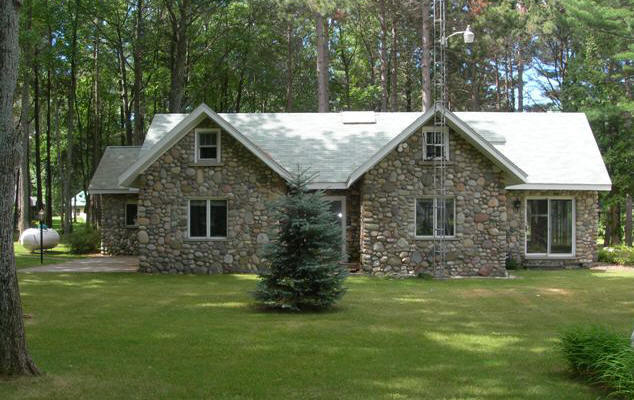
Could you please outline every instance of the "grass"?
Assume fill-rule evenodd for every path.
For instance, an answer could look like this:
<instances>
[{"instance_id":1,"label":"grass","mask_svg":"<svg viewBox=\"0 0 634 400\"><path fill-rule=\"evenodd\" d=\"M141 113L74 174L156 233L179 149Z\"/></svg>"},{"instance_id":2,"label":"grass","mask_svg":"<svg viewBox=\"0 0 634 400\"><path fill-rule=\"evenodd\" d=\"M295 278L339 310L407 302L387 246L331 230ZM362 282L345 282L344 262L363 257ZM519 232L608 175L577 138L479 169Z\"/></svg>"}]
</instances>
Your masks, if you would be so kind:
<instances>
[{"instance_id":1,"label":"grass","mask_svg":"<svg viewBox=\"0 0 634 400\"><path fill-rule=\"evenodd\" d=\"M44 251L44 265L61 263L87 257L88 255L76 255L70 253L70 246L62 240L54 249ZM16 260L16 266L18 269L30 267L40 266L40 255L38 250L34 253L25 248L16 241L14 243L14 248ZM61 223L59 215L58 217L53 217L53 228L60 232L61 230L60 225ZM74 227L79 228L84 224L80 219L78 223L74 224Z\"/></svg>"},{"instance_id":2,"label":"grass","mask_svg":"<svg viewBox=\"0 0 634 400\"><path fill-rule=\"evenodd\" d=\"M634 273L626 270L599 273L586 270L546 272L521 270L515 280L394 280L354 277L346 282L350 290L334 312L305 314L259 312L252 307L249 292L255 288L255 275L181 276L114 273L106 274L19 274L25 312L32 316L26 320L28 344L35 361L46 374L41 378L10 380L0 384L0 399L136 398L141 399L213 398L218 399L565 399L595 399L605 393L574 378L556 344L563 327L586 323L605 324L625 333L632 328Z\"/></svg>"},{"instance_id":3,"label":"grass","mask_svg":"<svg viewBox=\"0 0 634 400\"><path fill-rule=\"evenodd\" d=\"M69 246L65 243L61 243L53 249L44 252L44 265L61 263L83 258L84 258L90 255L79 255L71 254ZM14 242L14 248L16 260L16 266L18 269L30 267L40 266L40 256L39 251L33 253L25 248L17 242Z\"/></svg>"}]
</instances>

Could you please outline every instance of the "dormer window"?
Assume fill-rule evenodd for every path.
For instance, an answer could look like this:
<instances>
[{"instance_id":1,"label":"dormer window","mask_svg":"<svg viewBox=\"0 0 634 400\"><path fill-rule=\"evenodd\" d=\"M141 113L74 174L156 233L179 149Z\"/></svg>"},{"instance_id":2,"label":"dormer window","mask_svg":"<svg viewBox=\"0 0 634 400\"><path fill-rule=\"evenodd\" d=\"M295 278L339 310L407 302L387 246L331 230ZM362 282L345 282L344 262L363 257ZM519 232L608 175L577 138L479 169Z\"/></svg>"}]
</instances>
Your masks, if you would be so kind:
<instances>
[{"instance_id":1,"label":"dormer window","mask_svg":"<svg viewBox=\"0 0 634 400\"><path fill-rule=\"evenodd\" d=\"M444 132L439 130L429 130L423 132L424 136L423 153L424 151L424 160L448 160L448 132Z\"/></svg>"},{"instance_id":2,"label":"dormer window","mask_svg":"<svg viewBox=\"0 0 634 400\"><path fill-rule=\"evenodd\" d=\"M221 147L220 142L220 129L196 129L196 151L195 158L196 162L209 162L216 163L220 162L220 151Z\"/></svg>"}]
</instances>

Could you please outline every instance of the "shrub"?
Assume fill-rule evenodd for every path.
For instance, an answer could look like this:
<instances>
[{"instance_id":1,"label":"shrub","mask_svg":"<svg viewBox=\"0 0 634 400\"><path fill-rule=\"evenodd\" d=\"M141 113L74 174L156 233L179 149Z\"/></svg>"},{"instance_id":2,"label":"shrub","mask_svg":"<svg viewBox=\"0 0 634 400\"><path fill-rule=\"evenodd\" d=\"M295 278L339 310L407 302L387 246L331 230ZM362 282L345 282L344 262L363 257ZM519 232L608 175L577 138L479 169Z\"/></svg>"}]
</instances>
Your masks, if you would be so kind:
<instances>
[{"instance_id":1,"label":"shrub","mask_svg":"<svg viewBox=\"0 0 634 400\"><path fill-rule=\"evenodd\" d=\"M616 354L629 344L627 339L603 327L597 326L590 326L588 327L574 327L567 330L561 337L561 344L562 350L566 358L574 369L578 372L586 374L592 374L597 362L608 354Z\"/></svg>"},{"instance_id":2,"label":"shrub","mask_svg":"<svg viewBox=\"0 0 634 400\"><path fill-rule=\"evenodd\" d=\"M630 399L634 399L634 347L628 347L615 354L608 354L597 362L597 370L600 371L596 379L600 383L608 387L612 388L611 395L615 395Z\"/></svg>"},{"instance_id":3,"label":"shrub","mask_svg":"<svg viewBox=\"0 0 634 400\"><path fill-rule=\"evenodd\" d=\"M86 254L98 252L100 245L100 235L98 230L88 227L82 227L80 228L76 228L71 234L66 237L72 254Z\"/></svg>"},{"instance_id":4,"label":"shrub","mask_svg":"<svg viewBox=\"0 0 634 400\"><path fill-rule=\"evenodd\" d=\"M634 247L630 247L623 245L611 247L604 247L599 250L598 256L598 260L602 262L613 264L628 265L634 265Z\"/></svg>"},{"instance_id":5,"label":"shrub","mask_svg":"<svg viewBox=\"0 0 634 400\"><path fill-rule=\"evenodd\" d=\"M519 264L517 260L515 259L509 254L506 259L505 264L507 270L515 270L519 268Z\"/></svg>"},{"instance_id":6,"label":"shrub","mask_svg":"<svg viewBox=\"0 0 634 400\"><path fill-rule=\"evenodd\" d=\"M341 252L341 232L322 191L310 192L306 189L310 179L305 171L299 171L290 182L287 195L272 204L272 209L278 222L278 231L273 233L273 239L266 249L266 257L270 262L270 270L261 274L254 297L262 305L273 308L297 310L314 309L327 309L345 293L343 285L347 272L344 266L340 264Z\"/></svg>"},{"instance_id":7,"label":"shrub","mask_svg":"<svg viewBox=\"0 0 634 400\"><path fill-rule=\"evenodd\" d=\"M588 379L590 382L598 384L607 388L612 396L623 396L627 398L633 398L634 394L634 349L630 345L629 339L603 327L595 326L588 327L575 327L567 330L561 337L561 349L574 371Z\"/></svg>"}]
</instances>

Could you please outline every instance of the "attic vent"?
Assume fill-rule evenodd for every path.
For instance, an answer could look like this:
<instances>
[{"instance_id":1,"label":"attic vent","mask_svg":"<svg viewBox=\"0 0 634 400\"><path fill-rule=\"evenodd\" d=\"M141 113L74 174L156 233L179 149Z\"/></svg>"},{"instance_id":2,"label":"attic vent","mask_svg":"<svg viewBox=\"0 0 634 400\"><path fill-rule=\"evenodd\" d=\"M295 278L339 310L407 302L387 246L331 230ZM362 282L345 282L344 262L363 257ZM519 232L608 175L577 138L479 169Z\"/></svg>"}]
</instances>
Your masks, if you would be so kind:
<instances>
[{"instance_id":1,"label":"attic vent","mask_svg":"<svg viewBox=\"0 0 634 400\"><path fill-rule=\"evenodd\" d=\"M375 124L376 120L375 111L345 111L340 113L341 115L343 125L344 124Z\"/></svg>"}]
</instances>

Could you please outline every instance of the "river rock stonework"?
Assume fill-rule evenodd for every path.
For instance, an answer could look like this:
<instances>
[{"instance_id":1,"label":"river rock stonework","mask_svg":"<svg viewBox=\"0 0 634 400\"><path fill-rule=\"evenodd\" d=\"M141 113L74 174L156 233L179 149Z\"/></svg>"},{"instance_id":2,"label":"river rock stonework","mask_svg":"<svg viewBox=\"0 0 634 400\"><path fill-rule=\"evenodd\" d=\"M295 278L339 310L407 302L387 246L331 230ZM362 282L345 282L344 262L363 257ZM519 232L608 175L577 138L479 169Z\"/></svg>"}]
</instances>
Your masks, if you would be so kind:
<instances>
[{"instance_id":1,"label":"river rock stonework","mask_svg":"<svg viewBox=\"0 0 634 400\"><path fill-rule=\"evenodd\" d=\"M138 232L140 270L145 272L190 273L256 272L263 267L261 247L268 242L272 219L266 203L286 192L286 186L282 178L273 171L228 133L221 132L221 163L216 165L204 165L194 163L195 145L195 135L193 129L148 168L140 177ZM216 199L227 200L228 208L227 239L188 239L188 199ZM198 127L218 127L207 120Z\"/></svg>"},{"instance_id":2,"label":"river rock stonework","mask_svg":"<svg viewBox=\"0 0 634 400\"><path fill-rule=\"evenodd\" d=\"M575 266L589 267L597 258L597 251L596 240L598 232L598 218L599 208L597 191L508 191L507 207L509 219L508 228L508 239L509 257L518 263L528 267L557 268ZM575 207L575 253L572 257L552 258L542 258L526 257L525 252L525 240L526 226L525 217L527 197L538 198L573 198Z\"/></svg>"},{"instance_id":3,"label":"river rock stonework","mask_svg":"<svg viewBox=\"0 0 634 400\"><path fill-rule=\"evenodd\" d=\"M467 276L502 276L506 275L505 262L507 241L506 232L507 217L505 184L503 172L457 134L450 132L449 159L446 183L448 197L454 197L456 206L456 227L455 238L446 239L447 261L444 269L434 269L432 264L433 250L433 240L415 238L415 200L433 194L433 163L423 160L422 145L422 133L418 131L412 135L363 176L361 186L361 208L360 255L362 267L366 272L379 276L388 275L407 276L425 272L436 277Z\"/></svg>"},{"instance_id":4,"label":"river rock stonework","mask_svg":"<svg viewBox=\"0 0 634 400\"><path fill-rule=\"evenodd\" d=\"M125 226L125 209L127 201L137 201L137 195L115 194L109 195L101 195L102 203L101 230L101 253L107 255L137 255L137 228Z\"/></svg>"}]
</instances>

